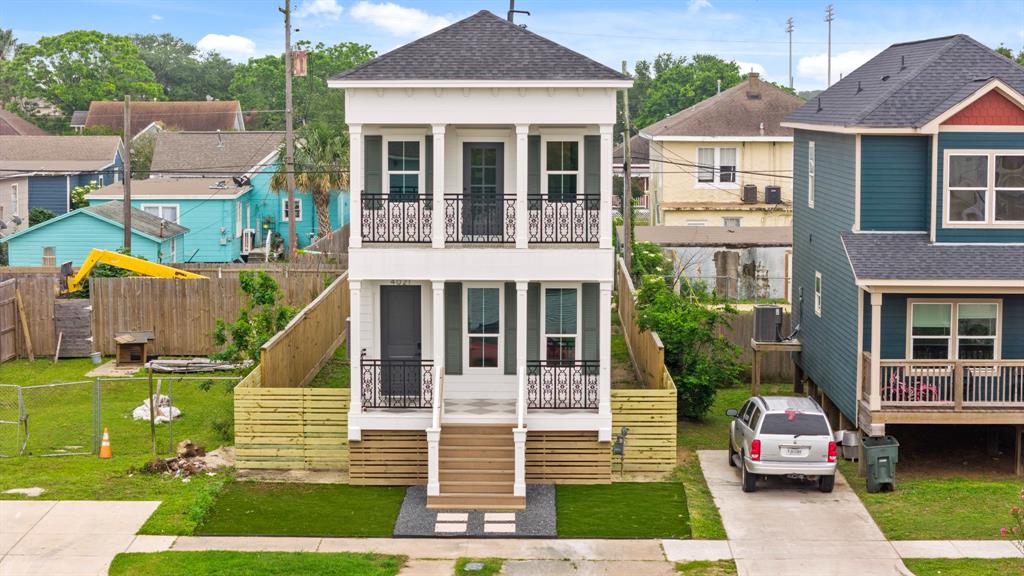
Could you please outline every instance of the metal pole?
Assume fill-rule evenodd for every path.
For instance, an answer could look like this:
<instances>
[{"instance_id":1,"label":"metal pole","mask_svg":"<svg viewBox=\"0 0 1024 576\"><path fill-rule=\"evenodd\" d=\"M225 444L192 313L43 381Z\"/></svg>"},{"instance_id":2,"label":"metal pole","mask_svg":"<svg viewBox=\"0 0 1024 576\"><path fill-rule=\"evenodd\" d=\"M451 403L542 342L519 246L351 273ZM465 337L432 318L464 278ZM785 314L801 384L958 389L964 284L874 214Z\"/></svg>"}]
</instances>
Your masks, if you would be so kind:
<instances>
[{"instance_id":1,"label":"metal pole","mask_svg":"<svg viewBox=\"0 0 1024 576\"><path fill-rule=\"evenodd\" d=\"M791 90L794 88L792 68L792 36L794 29L794 21L792 17L787 18L787 26L786 31L789 37L789 86Z\"/></svg>"},{"instance_id":2,"label":"metal pole","mask_svg":"<svg viewBox=\"0 0 1024 576\"><path fill-rule=\"evenodd\" d=\"M622 207L623 217L623 254L627 274L631 273L632 255L632 217L633 205L631 183L631 151L630 142L631 136L628 89L624 89L623 94L623 109L624 127L623 158L624 163ZM625 59L622 63L622 74L627 74L627 64ZM651 216L656 218L656 205Z\"/></svg>"},{"instance_id":3,"label":"metal pole","mask_svg":"<svg viewBox=\"0 0 1024 576\"><path fill-rule=\"evenodd\" d=\"M94 379L93 398L93 453L98 452L100 446L102 430L101 431L102 421L101 398L101 382L99 378Z\"/></svg>"},{"instance_id":4,"label":"metal pole","mask_svg":"<svg viewBox=\"0 0 1024 576\"><path fill-rule=\"evenodd\" d=\"M290 39L291 35L290 14L290 0L285 0L285 7L278 10L284 14L285 34L285 52L284 56L285 68L285 121L286 143L286 172L288 228L288 256L290 261L294 259L295 252L297 248L297 240L295 218L295 206L294 143L292 95L292 64Z\"/></svg>"},{"instance_id":5,"label":"metal pole","mask_svg":"<svg viewBox=\"0 0 1024 576\"><path fill-rule=\"evenodd\" d=\"M168 392L169 403L168 418L169 449L169 451L172 457L176 456L173 435L173 411L174 407L173 394L173 385L174 379L169 379Z\"/></svg>"},{"instance_id":6,"label":"metal pole","mask_svg":"<svg viewBox=\"0 0 1024 576\"><path fill-rule=\"evenodd\" d=\"M151 364L148 368L149 407L149 414L151 433L151 438L152 450L154 458L157 456L156 441L155 416L156 404L154 397L154 391L152 367Z\"/></svg>"},{"instance_id":7,"label":"metal pole","mask_svg":"<svg viewBox=\"0 0 1024 576\"><path fill-rule=\"evenodd\" d=\"M828 37L827 60L827 84L826 89L831 86L831 24L834 18L834 9L832 4L829 4L826 8L826 15L825 20L828 25Z\"/></svg>"},{"instance_id":8,"label":"metal pole","mask_svg":"<svg viewBox=\"0 0 1024 576\"><path fill-rule=\"evenodd\" d=\"M124 237L123 242L124 248L129 254L131 250L132 233L131 218L131 135L131 96L126 94L124 98L123 141L124 146L123 167L123 217Z\"/></svg>"}]
</instances>

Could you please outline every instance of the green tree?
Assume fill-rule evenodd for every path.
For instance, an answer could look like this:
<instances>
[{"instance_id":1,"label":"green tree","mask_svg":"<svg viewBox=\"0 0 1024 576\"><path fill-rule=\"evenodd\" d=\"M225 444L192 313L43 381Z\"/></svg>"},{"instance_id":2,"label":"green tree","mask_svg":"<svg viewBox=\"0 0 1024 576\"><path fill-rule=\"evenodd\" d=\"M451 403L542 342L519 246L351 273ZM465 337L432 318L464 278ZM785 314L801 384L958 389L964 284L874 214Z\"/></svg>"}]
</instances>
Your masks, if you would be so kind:
<instances>
[{"instance_id":1,"label":"green tree","mask_svg":"<svg viewBox=\"0 0 1024 576\"><path fill-rule=\"evenodd\" d=\"M75 110L87 109L92 100L120 100L127 93L137 98L154 99L162 96L162 90L153 73L139 55L138 49L129 38L95 31L76 30L56 36L43 37L35 44L21 46L10 65L4 65L4 77L0 81L11 83L18 96L25 98L39 98L58 107L67 117Z\"/></svg>"},{"instance_id":2,"label":"green tree","mask_svg":"<svg viewBox=\"0 0 1024 576\"><path fill-rule=\"evenodd\" d=\"M130 146L132 177L134 179L147 179L150 175L150 171L155 145L156 138L155 134L142 134L133 139Z\"/></svg>"},{"instance_id":3,"label":"green tree","mask_svg":"<svg viewBox=\"0 0 1024 576\"><path fill-rule=\"evenodd\" d=\"M295 309L281 304L282 294L275 280L264 271L254 272L244 271L239 274L240 287L247 297L235 322L229 323L217 318L213 338L215 345L224 347L222 352L212 355L214 359L236 362L240 360L251 360L258 363L260 348L275 334L284 328L295 315Z\"/></svg>"},{"instance_id":4,"label":"green tree","mask_svg":"<svg viewBox=\"0 0 1024 576\"><path fill-rule=\"evenodd\" d=\"M720 80L722 90L732 87L742 80L738 66L734 61L726 61L714 55L696 54L691 58L674 56L670 54L661 54L655 59L653 67L654 74L648 85L644 86L642 95L638 95L639 100L635 123L638 128L645 127L716 94Z\"/></svg>"},{"instance_id":5,"label":"green tree","mask_svg":"<svg viewBox=\"0 0 1024 576\"><path fill-rule=\"evenodd\" d=\"M88 205L86 197L88 194L101 188L96 180L91 180L88 184L76 186L71 192L71 205L74 210Z\"/></svg>"},{"instance_id":6,"label":"green tree","mask_svg":"<svg viewBox=\"0 0 1024 576\"><path fill-rule=\"evenodd\" d=\"M296 188L311 193L316 211L319 236L325 236L331 232L329 203L331 196L347 186L348 148L346 135L336 133L328 127L317 124L303 129L296 144L294 162L295 180ZM271 190L280 193L287 193L287 168L285 162L286 155L283 145L278 153L277 168L271 179Z\"/></svg>"},{"instance_id":7,"label":"green tree","mask_svg":"<svg viewBox=\"0 0 1024 576\"><path fill-rule=\"evenodd\" d=\"M170 100L205 100L208 96L217 99L229 99L229 87L234 74L234 64L216 52L201 53L195 45L175 36L166 34L131 35L130 39L138 48L140 57L153 72L156 80L163 87L163 95Z\"/></svg>"},{"instance_id":8,"label":"green tree","mask_svg":"<svg viewBox=\"0 0 1024 576\"><path fill-rule=\"evenodd\" d=\"M1015 56L1012 49L1001 44L995 51L1000 54L1022 66L1024 66L1024 49L1021 49Z\"/></svg>"},{"instance_id":9,"label":"green tree","mask_svg":"<svg viewBox=\"0 0 1024 576\"><path fill-rule=\"evenodd\" d=\"M30 209L28 220L28 224L30 227L41 223L56 217L55 213L45 208L38 207Z\"/></svg>"},{"instance_id":10,"label":"green tree","mask_svg":"<svg viewBox=\"0 0 1024 576\"><path fill-rule=\"evenodd\" d=\"M304 41L296 43L295 49L308 51L307 67L309 76L293 78L293 103L298 125L313 124L326 124L339 133L344 130L344 98L343 91L327 88L326 80L373 58L376 54L369 45L345 42L330 46L318 43L314 46ZM269 55L259 58L253 58L237 67L229 89L231 97L240 101L243 110L265 110L282 111L284 107L284 55ZM247 128L254 130L282 130L284 126L284 115L280 112L260 112L247 122Z\"/></svg>"},{"instance_id":11,"label":"green tree","mask_svg":"<svg viewBox=\"0 0 1024 576\"><path fill-rule=\"evenodd\" d=\"M0 29L0 61L10 61L14 56L20 45L15 37L14 37L12 29Z\"/></svg>"}]
</instances>

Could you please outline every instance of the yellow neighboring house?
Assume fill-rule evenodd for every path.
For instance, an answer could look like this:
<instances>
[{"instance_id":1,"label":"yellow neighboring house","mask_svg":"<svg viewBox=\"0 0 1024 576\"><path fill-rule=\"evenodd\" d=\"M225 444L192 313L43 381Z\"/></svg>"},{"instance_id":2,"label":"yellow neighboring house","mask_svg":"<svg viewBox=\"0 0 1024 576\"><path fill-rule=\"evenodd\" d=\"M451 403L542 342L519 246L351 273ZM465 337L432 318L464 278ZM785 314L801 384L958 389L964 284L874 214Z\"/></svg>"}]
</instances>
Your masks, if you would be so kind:
<instances>
[{"instance_id":1,"label":"yellow neighboring house","mask_svg":"<svg viewBox=\"0 0 1024 576\"><path fill-rule=\"evenodd\" d=\"M761 80L757 73L750 73L744 82L640 130L640 136L649 141L651 202L657 225L725 226L729 227L774 226L790 226L792 222L792 184L793 130L779 126L784 118L803 104L801 99Z\"/></svg>"}]
</instances>

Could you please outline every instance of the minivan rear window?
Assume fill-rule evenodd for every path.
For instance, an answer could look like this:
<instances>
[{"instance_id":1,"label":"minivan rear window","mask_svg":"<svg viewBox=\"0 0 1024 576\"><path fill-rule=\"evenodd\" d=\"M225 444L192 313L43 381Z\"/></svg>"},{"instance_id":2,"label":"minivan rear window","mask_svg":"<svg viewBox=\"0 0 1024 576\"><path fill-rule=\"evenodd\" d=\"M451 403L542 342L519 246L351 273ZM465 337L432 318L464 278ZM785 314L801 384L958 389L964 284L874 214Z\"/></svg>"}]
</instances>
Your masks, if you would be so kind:
<instances>
[{"instance_id":1,"label":"minivan rear window","mask_svg":"<svg viewBox=\"0 0 1024 576\"><path fill-rule=\"evenodd\" d=\"M786 413L774 413L765 415L760 430L761 434L825 436L829 435L829 430L826 420L822 415L791 411Z\"/></svg>"}]
</instances>

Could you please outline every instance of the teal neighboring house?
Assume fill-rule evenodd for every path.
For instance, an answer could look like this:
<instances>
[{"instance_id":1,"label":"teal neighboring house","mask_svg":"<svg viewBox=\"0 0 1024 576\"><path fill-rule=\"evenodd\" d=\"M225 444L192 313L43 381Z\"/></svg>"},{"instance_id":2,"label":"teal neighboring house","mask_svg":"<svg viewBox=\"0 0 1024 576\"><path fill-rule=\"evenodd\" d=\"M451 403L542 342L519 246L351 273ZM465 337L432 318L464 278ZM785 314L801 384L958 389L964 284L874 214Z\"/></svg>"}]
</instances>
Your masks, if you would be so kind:
<instances>
[{"instance_id":1,"label":"teal neighboring house","mask_svg":"<svg viewBox=\"0 0 1024 576\"><path fill-rule=\"evenodd\" d=\"M967 36L958 35L893 45L788 116L783 125L794 129L794 321L803 347L796 360L844 428L858 428L869 436L899 435L904 425L987 425L991 438L1015 438L1015 454L1021 455L1024 426L1024 68Z\"/></svg>"},{"instance_id":2,"label":"teal neighboring house","mask_svg":"<svg viewBox=\"0 0 1024 576\"><path fill-rule=\"evenodd\" d=\"M0 240L8 244L10 266L57 266L69 261L76 267L82 264L91 250L97 248L115 251L121 248L124 242L123 203L118 200L97 205L92 205L71 211L26 229ZM184 238L189 229L138 209L133 209L131 214L132 242L131 253L154 262L169 263L179 262L184 245Z\"/></svg>"}]
</instances>

